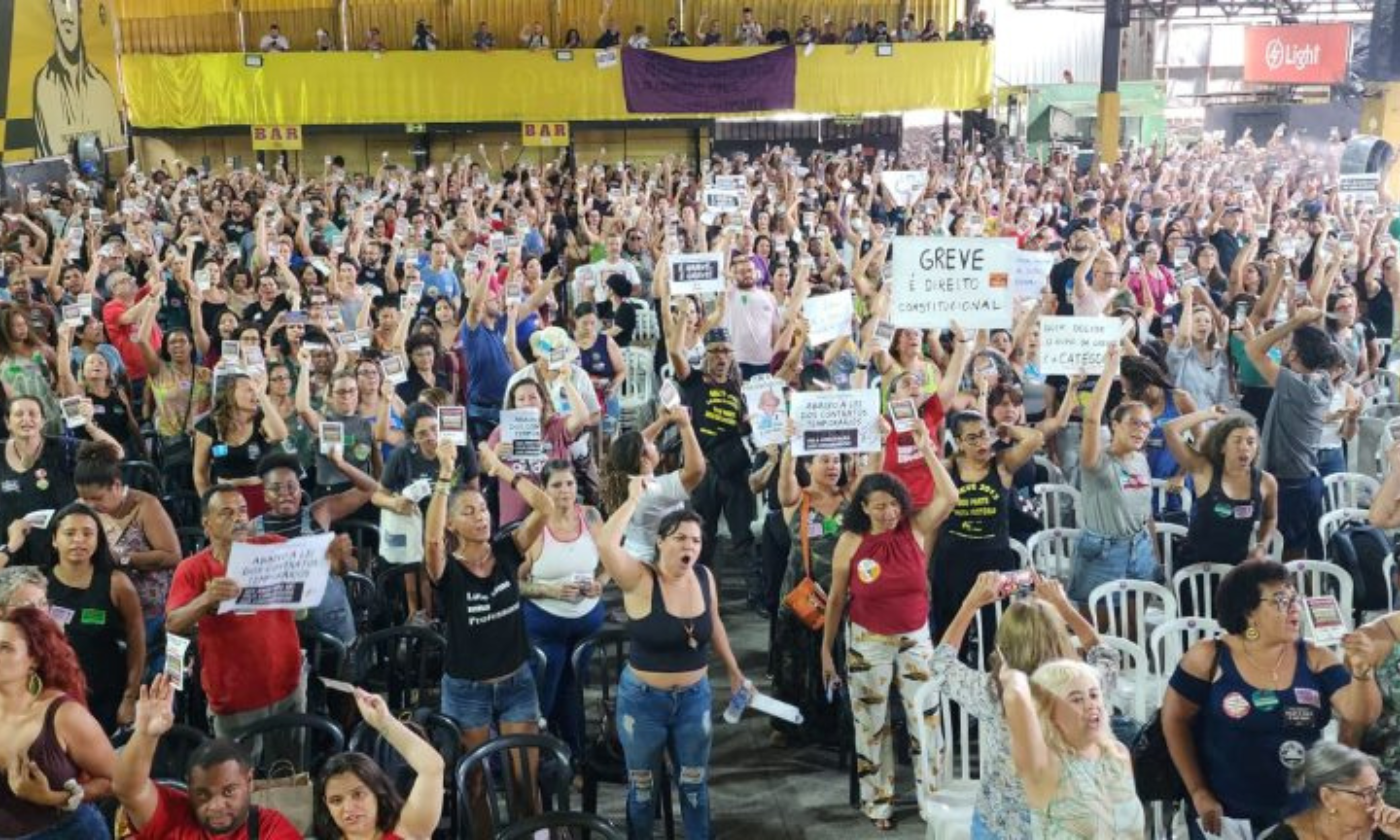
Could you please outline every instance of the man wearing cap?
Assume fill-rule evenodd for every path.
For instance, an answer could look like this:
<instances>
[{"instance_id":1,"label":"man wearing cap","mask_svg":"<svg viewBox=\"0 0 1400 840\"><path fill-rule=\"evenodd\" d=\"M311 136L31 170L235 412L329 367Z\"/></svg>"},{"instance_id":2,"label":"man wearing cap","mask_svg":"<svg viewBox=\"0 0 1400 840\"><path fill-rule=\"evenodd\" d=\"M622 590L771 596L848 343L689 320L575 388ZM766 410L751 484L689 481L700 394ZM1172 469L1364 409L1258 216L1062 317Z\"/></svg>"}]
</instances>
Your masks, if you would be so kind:
<instances>
[{"instance_id":1,"label":"man wearing cap","mask_svg":"<svg viewBox=\"0 0 1400 840\"><path fill-rule=\"evenodd\" d=\"M726 327L734 357L745 380L770 372L770 367L782 328L781 308L771 293L756 286L756 272L751 259L741 257L732 263L734 281L728 290Z\"/></svg>"},{"instance_id":2,"label":"man wearing cap","mask_svg":"<svg viewBox=\"0 0 1400 840\"><path fill-rule=\"evenodd\" d=\"M1243 217L1243 211L1240 206L1232 205L1224 207L1209 237L1209 242L1216 248L1220 270L1229 276L1232 266L1248 237L1240 234Z\"/></svg>"},{"instance_id":3,"label":"man wearing cap","mask_svg":"<svg viewBox=\"0 0 1400 840\"><path fill-rule=\"evenodd\" d=\"M752 564L753 540L751 525L756 516L756 499L748 483L751 460L743 439L749 432L740 382L734 366L734 344L727 329L721 327L710 330L704 337L705 353L699 369L692 368L685 353L677 349L674 341L666 340L667 351L678 383L683 404L687 407L706 462L706 474L692 496L693 507L703 517L704 527L700 562L712 568L719 518L722 511L728 525L733 553L747 568Z\"/></svg>"}]
</instances>

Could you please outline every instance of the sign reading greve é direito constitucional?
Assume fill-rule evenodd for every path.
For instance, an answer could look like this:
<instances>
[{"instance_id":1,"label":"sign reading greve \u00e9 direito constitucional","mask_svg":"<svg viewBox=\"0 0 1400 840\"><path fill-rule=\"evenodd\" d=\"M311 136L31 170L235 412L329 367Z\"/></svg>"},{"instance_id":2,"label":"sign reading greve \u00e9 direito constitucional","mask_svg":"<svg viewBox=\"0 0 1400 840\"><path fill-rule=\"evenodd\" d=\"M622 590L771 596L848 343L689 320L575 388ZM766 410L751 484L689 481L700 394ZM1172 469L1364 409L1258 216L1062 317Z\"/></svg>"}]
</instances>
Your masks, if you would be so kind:
<instances>
[{"instance_id":1,"label":"sign reading greve \u00e9 direito constitucional","mask_svg":"<svg viewBox=\"0 0 1400 840\"><path fill-rule=\"evenodd\" d=\"M1010 278L1016 253L1014 240L997 238L950 237L895 237L893 267L890 319L896 327L919 329L943 328L956 321L961 328L1011 328L1013 319L1013 305Z\"/></svg>"}]
</instances>

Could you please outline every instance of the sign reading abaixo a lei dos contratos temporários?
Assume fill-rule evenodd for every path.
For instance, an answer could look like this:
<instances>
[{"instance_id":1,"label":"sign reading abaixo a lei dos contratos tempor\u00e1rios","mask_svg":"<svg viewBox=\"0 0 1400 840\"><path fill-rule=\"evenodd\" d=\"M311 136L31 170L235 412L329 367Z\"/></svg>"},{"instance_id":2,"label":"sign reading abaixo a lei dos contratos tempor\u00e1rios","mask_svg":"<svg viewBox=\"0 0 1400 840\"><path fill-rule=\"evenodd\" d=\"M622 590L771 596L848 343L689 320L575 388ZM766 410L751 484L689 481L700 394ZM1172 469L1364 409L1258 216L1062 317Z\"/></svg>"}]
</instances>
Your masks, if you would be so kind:
<instances>
[{"instance_id":1,"label":"sign reading abaixo a lei dos contratos tempor\u00e1rios","mask_svg":"<svg viewBox=\"0 0 1400 840\"><path fill-rule=\"evenodd\" d=\"M1040 345L1039 358L1041 372L1045 375L1071 376L1076 374L1099 375L1104 369L1108 347L1120 340L1124 329L1123 322L1112 317L1048 316L1040 319Z\"/></svg>"},{"instance_id":2,"label":"sign reading abaixo a lei dos contratos tempor\u00e1rios","mask_svg":"<svg viewBox=\"0 0 1400 840\"><path fill-rule=\"evenodd\" d=\"M795 433L792 440L793 455L797 457L820 453L846 453L878 451L881 444L879 430L880 413L878 389L869 388L857 390L793 393L789 410Z\"/></svg>"},{"instance_id":3,"label":"sign reading abaixo a lei dos contratos tempor\u00e1rios","mask_svg":"<svg viewBox=\"0 0 1400 840\"><path fill-rule=\"evenodd\" d=\"M1008 239L961 237L896 237L893 246L894 255L890 319L897 327L919 329L942 328L956 321L961 328L1011 328L1013 319L1013 305L1010 278L1015 258L1015 241Z\"/></svg>"},{"instance_id":4,"label":"sign reading abaixo a lei dos contratos tempor\u00e1rios","mask_svg":"<svg viewBox=\"0 0 1400 840\"><path fill-rule=\"evenodd\" d=\"M320 605L328 584L329 568L326 552L335 535L323 534L297 538L278 543L255 544L235 542L230 552L227 575L241 586L238 597L220 602L218 613L308 609Z\"/></svg>"}]
</instances>

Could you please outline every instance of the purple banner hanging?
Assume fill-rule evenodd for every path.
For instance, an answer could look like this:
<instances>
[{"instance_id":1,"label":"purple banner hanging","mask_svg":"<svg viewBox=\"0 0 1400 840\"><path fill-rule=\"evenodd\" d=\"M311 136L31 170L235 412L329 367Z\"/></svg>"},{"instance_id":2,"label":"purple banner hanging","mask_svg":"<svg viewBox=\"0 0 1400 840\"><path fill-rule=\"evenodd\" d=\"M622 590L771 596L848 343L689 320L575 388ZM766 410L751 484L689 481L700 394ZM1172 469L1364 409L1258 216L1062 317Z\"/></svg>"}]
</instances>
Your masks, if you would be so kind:
<instances>
[{"instance_id":1,"label":"purple banner hanging","mask_svg":"<svg viewBox=\"0 0 1400 840\"><path fill-rule=\"evenodd\" d=\"M649 50L625 49L622 54L622 72L627 109L633 113L681 114L749 112L791 110L795 103L796 51L790 46L744 58L720 61L693 61Z\"/></svg>"}]
</instances>

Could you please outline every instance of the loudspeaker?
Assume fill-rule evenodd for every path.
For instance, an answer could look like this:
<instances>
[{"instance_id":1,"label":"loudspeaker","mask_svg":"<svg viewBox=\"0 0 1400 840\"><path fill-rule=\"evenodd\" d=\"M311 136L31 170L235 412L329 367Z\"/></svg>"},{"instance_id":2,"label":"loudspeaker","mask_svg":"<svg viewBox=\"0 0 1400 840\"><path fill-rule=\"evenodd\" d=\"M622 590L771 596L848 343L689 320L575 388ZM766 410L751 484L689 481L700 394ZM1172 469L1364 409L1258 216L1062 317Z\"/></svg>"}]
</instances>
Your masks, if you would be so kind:
<instances>
[{"instance_id":1,"label":"loudspeaker","mask_svg":"<svg viewBox=\"0 0 1400 840\"><path fill-rule=\"evenodd\" d=\"M1393 81L1400 80L1400 0L1374 0L1369 41L1369 65L1366 70L1369 79L1373 81Z\"/></svg>"},{"instance_id":2,"label":"loudspeaker","mask_svg":"<svg viewBox=\"0 0 1400 840\"><path fill-rule=\"evenodd\" d=\"M74 157L75 169L86 176L91 177L105 173L105 158L99 135L95 133L86 133L78 136L74 141Z\"/></svg>"},{"instance_id":3,"label":"loudspeaker","mask_svg":"<svg viewBox=\"0 0 1400 840\"><path fill-rule=\"evenodd\" d=\"M1340 174L1359 174L1378 173L1384 175L1389 168L1395 152L1389 143L1378 137L1371 135L1356 135L1346 143L1340 161Z\"/></svg>"}]
</instances>

